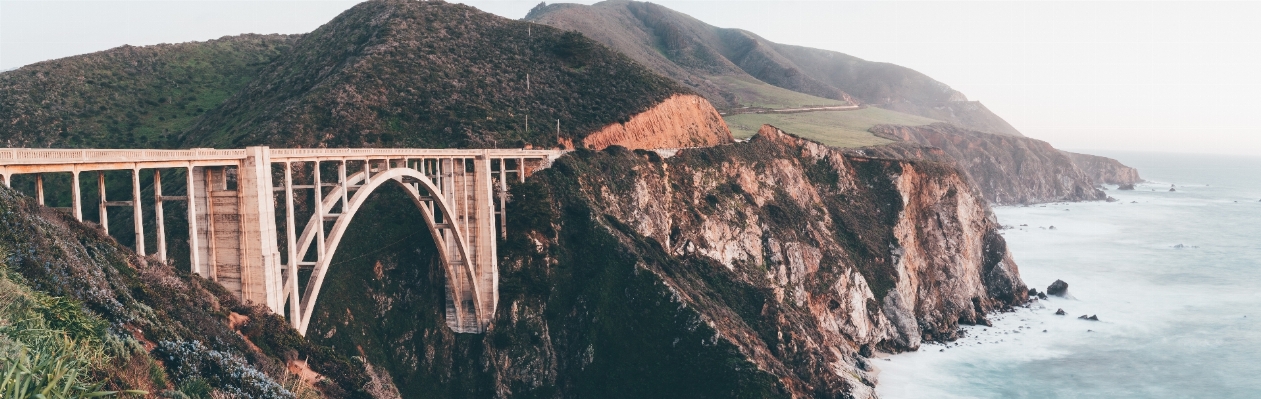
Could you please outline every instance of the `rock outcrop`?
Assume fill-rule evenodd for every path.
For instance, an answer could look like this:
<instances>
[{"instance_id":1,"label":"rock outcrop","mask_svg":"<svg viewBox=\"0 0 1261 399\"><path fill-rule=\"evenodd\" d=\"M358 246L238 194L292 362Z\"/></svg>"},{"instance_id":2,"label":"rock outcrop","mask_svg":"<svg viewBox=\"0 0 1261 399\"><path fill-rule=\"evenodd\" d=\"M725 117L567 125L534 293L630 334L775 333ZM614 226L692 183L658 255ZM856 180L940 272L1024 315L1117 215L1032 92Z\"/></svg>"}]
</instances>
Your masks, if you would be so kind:
<instances>
[{"instance_id":1,"label":"rock outcrop","mask_svg":"<svg viewBox=\"0 0 1261 399\"><path fill-rule=\"evenodd\" d=\"M366 353L371 364L388 364L404 398L446 392L505 397L551 396L688 397L874 397L875 373L861 353L914 350L925 340L954 340L960 323L985 323L985 313L1027 301L1027 290L998 230L999 226L984 200L952 164L830 148L766 127L751 142L684 150L671 157L613 146L601 151L579 149L517 187L507 211L509 237L498 247L501 260L500 307L491 331L482 337L455 336L442 324L442 281L431 261L402 261L417 256L433 260L432 243L392 255L364 252L381 261L375 269L335 269L330 280L347 282L343 298L320 303L309 336L319 342ZM353 277L374 272L377 280Z\"/></svg>"},{"instance_id":2,"label":"rock outcrop","mask_svg":"<svg viewBox=\"0 0 1261 399\"><path fill-rule=\"evenodd\" d=\"M586 147L599 150L614 145L625 147L629 149L647 149L704 147L730 143L734 140L726 124L716 109L706 100L700 96L688 94L678 94L667 99L647 110L634 116L628 122L611 124L585 137L582 142Z\"/></svg>"},{"instance_id":3,"label":"rock outcrop","mask_svg":"<svg viewBox=\"0 0 1261 399\"><path fill-rule=\"evenodd\" d=\"M1112 184L1125 186L1143 182L1136 169L1122 164L1118 160L1100 156L1062 151L1064 154L1068 155L1075 165L1090 177L1097 184Z\"/></svg>"},{"instance_id":4,"label":"rock outcrop","mask_svg":"<svg viewBox=\"0 0 1261 399\"><path fill-rule=\"evenodd\" d=\"M880 125L872 128L871 132L880 137L939 148L947 156L954 159L986 198L993 204L1022 204L1063 201L1104 200L1107 194L1095 188L1094 180L1075 165L1070 157L1043 141L1028 138L991 134L963 129L949 124L940 123L924 126L904 126Z\"/></svg>"}]
</instances>

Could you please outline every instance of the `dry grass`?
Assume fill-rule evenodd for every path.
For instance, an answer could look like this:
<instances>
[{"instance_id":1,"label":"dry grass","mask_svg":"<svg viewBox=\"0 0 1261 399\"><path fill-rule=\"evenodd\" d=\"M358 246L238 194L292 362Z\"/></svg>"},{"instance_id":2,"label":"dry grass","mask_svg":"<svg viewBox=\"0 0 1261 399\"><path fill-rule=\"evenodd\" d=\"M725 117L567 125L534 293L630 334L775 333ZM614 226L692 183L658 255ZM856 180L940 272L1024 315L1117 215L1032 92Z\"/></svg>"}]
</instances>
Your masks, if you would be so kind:
<instances>
[{"instance_id":1,"label":"dry grass","mask_svg":"<svg viewBox=\"0 0 1261 399\"><path fill-rule=\"evenodd\" d=\"M939 121L926 118L873 107L868 107L857 110L843 111L821 111L787 114L742 114L728 116L724 118L736 138L751 138L763 124L770 124L790 133L836 147L857 147L887 144L893 142L873 135L867 130L878 124L887 124L917 126L931 124Z\"/></svg>"}]
</instances>

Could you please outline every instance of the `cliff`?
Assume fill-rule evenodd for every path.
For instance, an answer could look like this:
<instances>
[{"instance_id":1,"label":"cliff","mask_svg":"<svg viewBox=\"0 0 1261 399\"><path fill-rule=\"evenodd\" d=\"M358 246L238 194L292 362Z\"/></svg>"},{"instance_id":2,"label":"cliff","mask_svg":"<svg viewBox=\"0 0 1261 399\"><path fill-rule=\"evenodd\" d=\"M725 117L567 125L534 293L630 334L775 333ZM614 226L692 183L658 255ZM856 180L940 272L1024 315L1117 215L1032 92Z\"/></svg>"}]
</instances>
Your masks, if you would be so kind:
<instances>
[{"instance_id":1,"label":"cliff","mask_svg":"<svg viewBox=\"0 0 1261 399\"><path fill-rule=\"evenodd\" d=\"M1025 302L1027 293L985 201L968 186L966 177L950 164L837 150L768 128L748 143L684 150L672 158L615 146L599 151L580 149L514 188L508 210L509 236L500 243L500 307L491 331L484 336L452 335L442 322L442 282L432 242L412 231L353 226L347 235L364 234L373 242L416 241L385 253L370 244L348 256L364 258L329 271L338 297L320 302L310 339L359 355L389 372L403 397L441 396L452 397L874 397L875 369L864 356L874 350L915 350L923 340L954 340L958 323L984 323L985 313ZM407 203L406 196L383 194L383 202ZM420 217L409 213L395 218L404 224Z\"/></svg>"},{"instance_id":2,"label":"cliff","mask_svg":"<svg viewBox=\"0 0 1261 399\"><path fill-rule=\"evenodd\" d=\"M1097 184L1132 185L1143 181L1139 175L1136 169L1124 165L1114 159L1100 156L1062 151L1066 155L1072 160L1075 165L1089 176Z\"/></svg>"},{"instance_id":3,"label":"cliff","mask_svg":"<svg viewBox=\"0 0 1261 399\"><path fill-rule=\"evenodd\" d=\"M1041 202L1103 200L1107 195L1095 188L1094 179L1077 167L1069 156L1042 141L1028 138L991 134L968 130L945 124L912 127L904 126L880 125L872 128L871 132L880 137L939 148L947 156L954 159L988 201L995 204L1025 204ZM876 149L875 151L894 151L894 149Z\"/></svg>"},{"instance_id":4,"label":"cliff","mask_svg":"<svg viewBox=\"0 0 1261 399\"><path fill-rule=\"evenodd\" d=\"M635 149L678 148L710 146L730 143L734 141L728 128L721 115L704 98L694 95L675 95L645 111L634 116L628 122L611 124L585 137L582 142L587 148L602 149L614 145Z\"/></svg>"}]
</instances>

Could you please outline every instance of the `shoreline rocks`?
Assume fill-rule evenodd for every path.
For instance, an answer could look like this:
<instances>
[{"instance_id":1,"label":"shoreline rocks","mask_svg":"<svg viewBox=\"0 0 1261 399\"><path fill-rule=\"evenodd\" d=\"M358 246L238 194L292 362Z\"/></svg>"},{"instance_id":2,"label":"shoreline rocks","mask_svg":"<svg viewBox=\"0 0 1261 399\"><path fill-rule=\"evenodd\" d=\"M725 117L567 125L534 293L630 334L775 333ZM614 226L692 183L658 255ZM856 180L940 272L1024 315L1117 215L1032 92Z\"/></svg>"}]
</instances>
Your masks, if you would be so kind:
<instances>
[{"instance_id":1,"label":"shoreline rocks","mask_svg":"<svg viewBox=\"0 0 1261 399\"><path fill-rule=\"evenodd\" d=\"M1068 284L1062 280L1057 280L1050 285L1046 290L1046 294L1051 295L1063 297L1067 294Z\"/></svg>"}]
</instances>

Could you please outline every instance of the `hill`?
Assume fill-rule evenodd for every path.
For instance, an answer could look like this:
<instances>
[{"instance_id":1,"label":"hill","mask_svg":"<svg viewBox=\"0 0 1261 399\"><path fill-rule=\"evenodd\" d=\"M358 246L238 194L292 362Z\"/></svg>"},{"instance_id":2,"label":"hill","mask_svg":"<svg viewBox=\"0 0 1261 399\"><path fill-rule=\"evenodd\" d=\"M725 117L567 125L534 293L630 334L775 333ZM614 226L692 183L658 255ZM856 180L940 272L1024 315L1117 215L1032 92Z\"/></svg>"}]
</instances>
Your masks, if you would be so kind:
<instances>
[{"instance_id":1,"label":"hill","mask_svg":"<svg viewBox=\"0 0 1261 399\"><path fill-rule=\"evenodd\" d=\"M217 284L139 257L93 226L79 222L66 213L37 205L35 200L0 186L0 371L0 384L6 397L96 397L96 391L140 390L156 397L174 398L247 397L254 398L371 397L363 388L369 381L360 362L304 340L281 319L262 308L242 303ZM304 380L292 371L299 363L319 371L322 381ZM55 385L57 390L36 395L36 390ZM64 387L70 392L64 395L55 394ZM14 382L27 380L25 388ZM13 373L23 369L31 374Z\"/></svg>"},{"instance_id":2,"label":"hill","mask_svg":"<svg viewBox=\"0 0 1261 399\"><path fill-rule=\"evenodd\" d=\"M755 93L766 92L768 97L777 97L768 86L784 89L826 100L875 105L892 110L948 122L972 129L1000 134L1021 135L1018 131L978 102L967 101L964 95L944 84L911 69L891 64L868 61L837 52L774 43L745 30L714 27L689 16L656 4L621 0L609 0L589 6L573 4L540 4L526 16L526 20L581 32L629 56L639 62L697 91L721 108L733 108L766 101ZM820 104L799 103L793 106Z\"/></svg>"},{"instance_id":3,"label":"hill","mask_svg":"<svg viewBox=\"0 0 1261 399\"><path fill-rule=\"evenodd\" d=\"M250 144L269 144L274 146L511 147L519 147L527 143L548 147L579 139L611 123L623 122L676 94L690 94L689 90L574 32L503 18L467 6L442 2L372 1L357 5L294 43L291 53L262 69L255 80L204 117L183 137L186 145L240 146ZM560 120L560 138L555 131Z\"/></svg>"},{"instance_id":4,"label":"hill","mask_svg":"<svg viewBox=\"0 0 1261 399\"><path fill-rule=\"evenodd\" d=\"M8 147L104 148L175 147L182 145L180 135L207 112L238 91L256 76L260 69L287 51L299 36L285 35L241 35L203 42L158 45L141 47L125 46L105 51L37 63L0 74L0 121L0 145Z\"/></svg>"}]
</instances>

